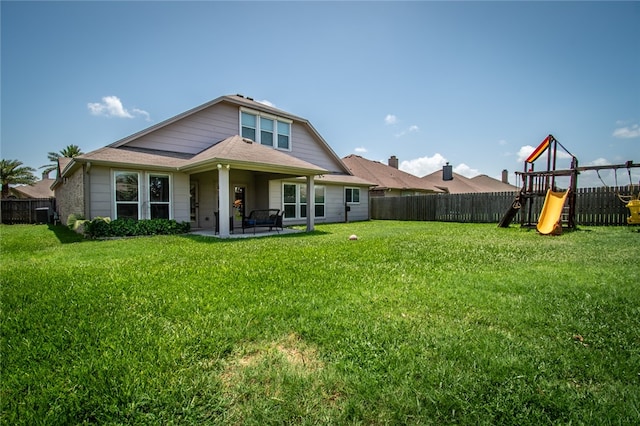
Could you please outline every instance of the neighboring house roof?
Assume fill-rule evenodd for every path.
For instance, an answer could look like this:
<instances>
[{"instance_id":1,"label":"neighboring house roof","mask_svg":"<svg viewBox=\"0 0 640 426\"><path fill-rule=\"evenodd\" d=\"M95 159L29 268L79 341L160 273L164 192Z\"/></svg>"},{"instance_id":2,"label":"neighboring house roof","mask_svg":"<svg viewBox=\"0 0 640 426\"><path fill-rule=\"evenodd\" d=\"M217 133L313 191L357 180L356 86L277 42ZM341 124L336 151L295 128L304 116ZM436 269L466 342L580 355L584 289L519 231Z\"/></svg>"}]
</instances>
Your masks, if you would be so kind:
<instances>
[{"instance_id":1,"label":"neighboring house roof","mask_svg":"<svg viewBox=\"0 0 640 426\"><path fill-rule=\"evenodd\" d=\"M352 154L341 159L354 175L375 183L377 189L385 190L391 189L411 191L434 192L461 193L500 192L517 191L518 188L486 175L480 175L470 179L456 173L452 173L454 179L446 181L442 179L443 171L439 170L421 178L378 161L372 161L357 155Z\"/></svg>"},{"instance_id":2,"label":"neighboring house roof","mask_svg":"<svg viewBox=\"0 0 640 426\"><path fill-rule=\"evenodd\" d=\"M472 182L477 185L488 190L483 192L504 192L517 191L520 189L518 187L501 181L497 179L492 178L484 174L471 178Z\"/></svg>"},{"instance_id":3,"label":"neighboring house roof","mask_svg":"<svg viewBox=\"0 0 640 426\"><path fill-rule=\"evenodd\" d=\"M375 183L376 189L390 189L407 190L425 192L442 192L438 188L422 180L416 176L380 162L369 160L360 156L352 154L341 159L353 174L368 181Z\"/></svg>"},{"instance_id":4,"label":"neighboring house roof","mask_svg":"<svg viewBox=\"0 0 640 426\"><path fill-rule=\"evenodd\" d=\"M454 179L450 180L443 180L443 175L442 170L439 170L420 178L429 184L441 189L446 192L454 194L461 193L475 193L498 192L509 192L519 190L515 186L509 185L485 175L481 175L470 179L456 173L452 173Z\"/></svg>"},{"instance_id":5,"label":"neighboring house roof","mask_svg":"<svg viewBox=\"0 0 640 426\"><path fill-rule=\"evenodd\" d=\"M31 185L20 185L10 188L10 192L15 196L19 198L50 198L54 197L54 192L50 188L55 180L46 178L38 181Z\"/></svg>"}]
</instances>

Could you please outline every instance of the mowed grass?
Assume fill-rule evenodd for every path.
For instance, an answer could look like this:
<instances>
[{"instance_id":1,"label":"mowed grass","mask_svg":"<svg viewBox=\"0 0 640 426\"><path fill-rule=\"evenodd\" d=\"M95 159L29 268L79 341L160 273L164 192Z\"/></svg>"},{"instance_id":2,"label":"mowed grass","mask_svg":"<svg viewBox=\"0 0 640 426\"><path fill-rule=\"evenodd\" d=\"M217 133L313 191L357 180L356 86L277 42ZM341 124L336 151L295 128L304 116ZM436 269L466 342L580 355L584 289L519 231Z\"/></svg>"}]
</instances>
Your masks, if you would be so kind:
<instances>
[{"instance_id":1,"label":"mowed grass","mask_svg":"<svg viewBox=\"0 0 640 426\"><path fill-rule=\"evenodd\" d=\"M1 226L1 417L3 424L453 424L637 424L640 420L640 235L634 227L588 228L550 238L516 227L501 229L494 225L417 222L376 221L363 223L318 225L315 233L228 241L194 236L164 236L85 242L63 229L43 226Z\"/></svg>"}]
</instances>

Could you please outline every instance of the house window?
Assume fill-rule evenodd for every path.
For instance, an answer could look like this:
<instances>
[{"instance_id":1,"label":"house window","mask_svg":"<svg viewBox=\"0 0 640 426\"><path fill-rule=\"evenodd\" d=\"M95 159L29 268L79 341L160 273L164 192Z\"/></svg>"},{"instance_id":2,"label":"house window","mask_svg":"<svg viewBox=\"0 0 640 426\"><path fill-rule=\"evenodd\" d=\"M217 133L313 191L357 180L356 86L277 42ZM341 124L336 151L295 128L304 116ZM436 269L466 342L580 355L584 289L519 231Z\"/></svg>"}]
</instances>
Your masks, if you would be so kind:
<instances>
[{"instance_id":1,"label":"house window","mask_svg":"<svg viewBox=\"0 0 640 426\"><path fill-rule=\"evenodd\" d=\"M241 133L242 137L250 139L256 141L257 117L254 115L245 113L241 113Z\"/></svg>"},{"instance_id":2,"label":"house window","mask_svg":"<svg viewBox=\"0 0 640 426\"><path fill-rule=\"evenodd\" d=\"M277 121L278 135L278 148L288 150L290 149L290 123L286 123L281 121Z\"/></svg>"},{"instance_id":3,"label":"house window","mask_svg":"<svg viewBox=\"0 0 640 426\"><path fill-rule=\"evenodd\" d=\"M168 175L149 175L149 218L154 219L170 219L170 180Z\"/></svg>"},{"instance_id":4,"label":"house window","mask_svg":"<svg viewBox=\"0 0 640 426\"><path fill-rule=\"evenodd\" d=\"M260 118L260 142L261 144L273 147L273 142L274 124L273 120L262 118Z\"/></svg>"},{"instance_id":5,"label":"house window","mask_svg":"<svg viewBox=\"0 0 640 426\"><path fill-rule=\"evenodd\" d=\"M297 218L298 194L297 185L293 184L283 184L283 209L285 218Z\"/></svg>"},{"instance_id":6,"label":"house window","mask_svg":"<svg viewBox=\"0 0 640 426\"><path fill-rule=\"evenodd\" d=\"M137 220L139 217L139 175L137 172L127 172L119 171L115 173L115 207L116 218L121 219L129 218Z\"/></svg>"},{"instance_id":7,"label":"house window","mask_svg":"<svg viewBox=\"0 0 640 426\"><path fill-rule=\"evenodd\" d=\"M325 188L322 186L315 186L315 217L325 217Z\"/></svg>"},{"instance_id":8,"label":"house window","mask_svg":"<svg viewBox=\"0 0 640 426\"><path fill-rule=\"evenodd\" d=\"M285 150L291 150L291 121L283 118L276 117L256 111L241 109L241 135L263 145Z\"/></svg>"},{"instance_id":9,"label":"house window","mask_svg":"<svg viewBox=\"0 0 640 426\"><path fill-rule=\"evenodd\" d=\"M360 201L360 189L358 188L345 188L345 199L347 203L353 203L351 204L359 203Z\"/></svg>"},{"instance_id":10,"label":"house window","mask_svg":"<svg viewBox=\"0 0 640 426\"><path fill-rule=\"evenodd\" d=\"M307 199L308 197L306 184L287 184L289 183L283 185L283 209L285 214L285 218L307 218ZM321 186L315 186L315 217L325 217L325 189Z\"/></svg>"}]
</instances>

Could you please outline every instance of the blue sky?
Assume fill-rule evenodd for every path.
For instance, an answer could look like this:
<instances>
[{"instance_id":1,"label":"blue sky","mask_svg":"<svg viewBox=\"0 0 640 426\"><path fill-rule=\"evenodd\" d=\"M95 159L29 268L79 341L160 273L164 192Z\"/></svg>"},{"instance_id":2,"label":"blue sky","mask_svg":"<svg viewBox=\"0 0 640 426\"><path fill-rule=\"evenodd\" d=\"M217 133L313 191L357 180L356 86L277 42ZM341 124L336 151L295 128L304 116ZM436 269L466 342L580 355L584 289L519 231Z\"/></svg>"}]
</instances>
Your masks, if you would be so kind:
<instances>
[{"instance_id":1,"label":"blue sky","mask_svg":"<svg viewBox=\"0 0 640 426\"><path fill-rule=\"evenodd\" d=\"M460 174L471 176L480 173L499 178L502 169L522 171L524 158L550 132L579 159L581 165L640 161L640 2L137 2L2 2L1 158L17 159L35 169L47 163L47 153L76 143L86 153L222 95L239 93L308 119L340 157L353 153L384 162L395 154L404 170L422 176L440 168L448 160ZM595 178L586 172L580 178L582 187ZM626 173L619 172L620 183L629 183ZM640 169L635 169L634 182L640 180Z\"/></svg>"}]
</instances>

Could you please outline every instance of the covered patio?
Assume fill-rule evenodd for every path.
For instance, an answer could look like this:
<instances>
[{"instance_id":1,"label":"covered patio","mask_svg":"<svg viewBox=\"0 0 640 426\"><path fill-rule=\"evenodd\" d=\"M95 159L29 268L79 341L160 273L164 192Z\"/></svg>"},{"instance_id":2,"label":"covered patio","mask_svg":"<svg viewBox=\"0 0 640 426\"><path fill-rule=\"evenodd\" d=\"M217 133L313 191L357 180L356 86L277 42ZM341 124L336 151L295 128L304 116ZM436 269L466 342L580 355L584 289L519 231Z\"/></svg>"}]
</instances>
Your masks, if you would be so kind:
<instances>
[{"instance_id":1,"label":"covered patio","mask_svg":"<svg viewBox=\"0 0 640 426\"><path fill-rule=\"evenodd\" d=\"M231 218L234 199L231 191L233 184L231 177L232 173L240 171L250 173L265 183L264 190L268 191L268 180L272 179L293 178L304 178L309 192L313 194L315 176L322 175L328 172L327 170L277 150L265 147L253 141L236 135L226 139L216 144L185 162L178 170L193 175L214 171L214 180L215 190L202 194L203 199L207 198L212 206L217 206L217 214L221 218ZM221 238L239 238L233 228L232 222L225 220L219 220L219 232L209 229L198 231ZM314 197L307 200L309 213L306 219L306 231L314 231ZM263 202L256 202L253 207L262 209L268 208L269 192L263 195ZM265 230L259 233L264 236Z\"/></svg>"}]
</instances>

